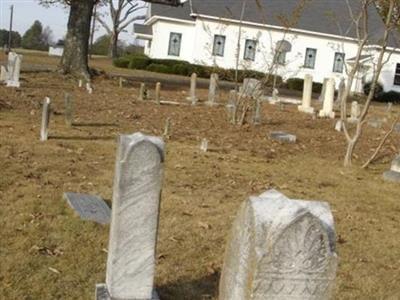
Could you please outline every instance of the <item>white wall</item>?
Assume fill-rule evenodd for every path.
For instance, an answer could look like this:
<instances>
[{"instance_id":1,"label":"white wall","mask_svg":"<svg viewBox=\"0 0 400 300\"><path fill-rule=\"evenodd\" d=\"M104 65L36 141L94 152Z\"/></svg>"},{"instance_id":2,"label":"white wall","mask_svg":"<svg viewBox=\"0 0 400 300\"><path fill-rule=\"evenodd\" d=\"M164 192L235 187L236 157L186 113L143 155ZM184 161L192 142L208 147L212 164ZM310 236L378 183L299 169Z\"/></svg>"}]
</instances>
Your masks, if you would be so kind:
<instances>
[{"instance_id":1,"label":"white wall","mask_svg":"<svg viewBox=\"0 0 400 300\"><path fill-rule=\"evenodd\" d=\"M324 78L330 77L334 78L338 87L341 78L346 77L346 70L341 73L332 72L335 52L343 52L348 59L356 56L357 45L354 41L343 40L333 37L323 37L305 33L287 33L274 29L267 29L259 26L243 25L242 30L239 65L240 69L250 69L265 72L271 71L272 60L276 42L284 39L292 43L292 51L287 54L285 66L279 66L277 73L285 79L296 77L303 79L306 73L313 76L314 82L323 82ZM156 58L182 59L192 63L218 66L224 68L235 68L236 62L237 41L239 32L239 25L219 20L212 20L198 17L192 24L161 20L154 23L153 28L153 38L150 49L147 50L150 56ZM400 87L393 85L395 67L396 63L400 63L400 54L393 54L383 71L380 80L386 90L393 90L400 91ZM182 33L181 53L179 57L168 55L168 48L170 32ZM253 39L258 41L255 61L243 60L245 39ZM226 36L224 57L212 56L213 43L215 33ZM306 48L313 48L318 50L314 69L303 68ZM361 78L354 85L352 90L362 92L362 83L367 78Z\"/></svg>"}]
</instances>

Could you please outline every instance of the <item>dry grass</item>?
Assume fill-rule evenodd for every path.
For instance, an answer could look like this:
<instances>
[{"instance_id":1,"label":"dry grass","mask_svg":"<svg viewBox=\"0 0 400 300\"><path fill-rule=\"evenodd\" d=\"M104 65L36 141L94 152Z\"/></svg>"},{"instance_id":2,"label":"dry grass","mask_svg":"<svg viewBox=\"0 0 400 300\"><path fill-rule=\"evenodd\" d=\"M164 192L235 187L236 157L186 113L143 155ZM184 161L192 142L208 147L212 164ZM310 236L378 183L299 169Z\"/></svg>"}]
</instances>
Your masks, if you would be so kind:
<instances>
[{"instance_id":1,"label":"dry grass","mask_svg":"<svg viewBox=\"0 0 400 300\"><path fill-rule=\"evenodd\" d=\"M392 134L377 161L369 170L360 170L359 166L368 158L384 131L368 127L357 150L356 166L350 170L342 168L344 137L333 129L334 120L313 120L308 116L297 112L296 107L288 106L281 112L277 106L264 105L265 122L259 126L234 127L228 124L223 107L157 106L152 102L136 102L137 90L129 87L120 89L117 82L99 78L94 81L95 91L91 96L76 87L75 81L66 80L52 73L23 74L22 89L16 90L0 87L0 100L8 105L0 107L0 204L0 291L1 299L93 299L95 283L104 282L108 227L82 221L76 217L61 196L66 191L93 193L111 200L115 153L115 137L119 134L140 131L148 134L161 135L167 116L172 119L172 137L168 140L161 212L156 284L162 299L216 299L218 281L227 234L240 203L250 195L259 194L269 188L276 188L293 198L323 200L329 202L335 217L340 261L335 299L400 299L400 186L382 181L381 175L400 146L399 133ZM41 103L45 96L51 96L55 113L50 124L50 141L39 142ZM64 125L63 106L63 91L72 92L75 102L75 122L79 125L69 129ZM299 142L293 145L279 144L266 137L273 130L285 130L298 135ZM183 100L184 92L165 86L162 95L169 100ZM205 137L210 140L211 151L204 154L199 151L200 140ZM372 115L383 115L382 106L373 106ZM207 92L203 90L199 96L204 99Z\"/></svg>"}]
</instances>

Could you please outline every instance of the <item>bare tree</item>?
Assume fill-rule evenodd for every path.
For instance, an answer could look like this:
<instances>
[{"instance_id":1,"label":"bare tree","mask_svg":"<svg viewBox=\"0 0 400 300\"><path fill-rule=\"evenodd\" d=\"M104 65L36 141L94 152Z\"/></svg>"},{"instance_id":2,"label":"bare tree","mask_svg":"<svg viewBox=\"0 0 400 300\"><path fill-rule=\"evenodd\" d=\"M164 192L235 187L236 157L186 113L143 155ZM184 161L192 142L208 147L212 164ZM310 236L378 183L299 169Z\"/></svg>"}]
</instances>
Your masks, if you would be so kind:
<instances>
[{"instance_id":1,"label":"bare tree","mask_svg":"<svg viewBox=\"0 0 400 300\"><path fill-rule=\"evenodd\" d=\"M107 32L110 37L110 41L109 56L113 58L118 57L118 41L120 33L126 29L130 25L136 21L145 19L145 15L141 13L143 9L147 7L138 0L103 0L103 3L109 7L109 13L104 15L97 13L95 17L104 28ZM108 15L111 19L111 27L105 20Z\"/></svg>"},{"instance_id":2,"label":"bare tree","mask_svg":"<svg viewBox=\"0 0 400 300\"><path fill-rule=\"evenodd\" d=\"M343 126L343 130L347 143L347 147L343 165L347 167L352 165L352 159L355 148L360 139L369 109L374 96L380 74L385 63L391 55L387 53L389 35L394 25L391 22L396 0L388 0L389 5L385 19L385 26L384 33L379 46L376 62L371 83L371 87L362 111L355 124L355 128L351 133L347 121L347 101L349 98L354 79L361 65L361 59L370 38L368 23L370 5L374 5L374 1L368 0L361 0L361 8L359 12L355 13L351 10L351 6L347 2L352 21L355 25L358 41L358 46L356 58L348 73L347 85L341 100L341 119Z\"/></svg>"}]
</instances>

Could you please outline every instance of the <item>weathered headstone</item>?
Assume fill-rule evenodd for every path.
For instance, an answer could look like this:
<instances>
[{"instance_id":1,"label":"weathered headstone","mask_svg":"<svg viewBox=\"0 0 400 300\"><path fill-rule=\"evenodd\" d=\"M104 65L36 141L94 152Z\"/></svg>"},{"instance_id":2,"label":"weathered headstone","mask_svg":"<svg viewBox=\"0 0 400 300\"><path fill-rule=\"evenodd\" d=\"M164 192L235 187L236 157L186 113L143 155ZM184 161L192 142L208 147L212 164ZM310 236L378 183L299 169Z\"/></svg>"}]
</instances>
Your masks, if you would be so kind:
<instances>
[{"instance_id":1,"label":"weathered headstone","mask_svg":"<svg viewBox=\"0 0 400 300\"><path fill-rule=\"evenodd\" d=\"M393 103L392 102L388 102L385 110L386 113L390 113L392 109L393 105Z\"/></svg>"},{"instance_id":2,"label":"weathered headstone","mask_svg":"<svg viewBox=\"0 0 400 300\"><path fill-rule=\"evenodd\" d=\"M335 80L332 78L328 80L326 87L325 96L322 109L319 113L319 117L323 117L335 118L335 114L333 110L334 99L335 85Z\"/></svg>"},{"instance_id":3,"label":"weathered headstone","mask_svg":"<svg viewBox=\"0 0 400 300\"><path fill-rule=\"evenodd\" d=\"M400 154L392 161L391 168L389 171L384 172L383 176L385 180L395 182L400 182Z\"/></svg>"},{"instance_id":4,"label":"weathered headstone","mask_svg":"<svg viewBox=\"0 0 400 300\"><path fill-rule=\"evenodd\" d=\"M83 82L80 78L78 82L78 87L81 88L82 88L83 84Z\"/></svg>"},{"instance_id":5,"label":"weathered headstone","mask_svg":"<svg viewBox=\"0 0 400 300\"><path fill-rule=\"evenodd\" d=\"M19 88L20 86L20 81L19 81L21 65L23 56L17 54L13 52L10 52L8 58L8 74L7 87L15 87Z\"/></svg>"},{"instance_id":6,"label":"weathered headstone","mask_svg":"<svg viewBox=\"0 0 400 300\"><path fill-rule=\"evenodd\" d=\"M339 132L341 132L343 128L343 122L342 120L338 120L335 125L335 130Z\"/></svg>"},{"instance_id":7,"label":"weathered headstone","mask_svg":"<svg viewBox=\"0 0 400 300\"><path fill-rule=\"evenodd\" d=\"M201 142L200 149L203 152L207 152L208 148L208 140L205 138L203 138Z\"/></svg>"},{"instance_id":8,"label":"weathered headstone","mask_svg":"<svg viewBox=\"0 0 400 300\"><path fill-rule=\"evenodd\" d=\"M123 86L124 79L121 77L119 77L119 87L122 88Z\"/></svg>"},{"instance_id":9,"label":"weathered headstone","mask_svg":"<svg viewBox=\"0 0 400 300\"><path fill-rule=\"evenodd\" d=\"M336 102L339 106L340 104L345 91L346 87L345 79L343 78L341 78L338 89L338 92Z\"/></svg>"},{"instance_id":10,"label":"weathered headstone","mask_svg":"<svg viewBox=\"0 0 400 300\"><path fill-rule=\"evenodd\" d=\"M78 214L83 220L87 220L96 222L102 224L106 224L110 223L111 214L111 210L101 197L85 194L66 192L68 193L64 193L64 198L68 203Z\"/></svg>"},{"instance_id":11,"label":"weathered headstone","mask_svg":"<svg viewBox=\"0 0 400 300\"><path fill-rule=\"evenodd\" d=\"M161 83L159 82L156 83L155 94L155 100L157 104L160 104L160 99L161 87Z\"/></svg>"},{"instance_id":12,"label":"weathered headstone","mask_svg":"<svg viewBox=\"0 0 400 300\"><path fill-rule=\"evenodd\" d=\"M234 89L230 91L227 105L226 106L227 113L228 117L228 121L232 124L235 124L236 122L236 116L237 98L237 91Z\"/></svg>"},{"instance_id":13,"label":"weathered headstone","mask_svg":"<svg viewBox=\"0 0 400 300\"><path fill-rule=\"evenodd\" d=\"M256 125L257 125L261 124L262 120L262 102L260 98L260 97L256 98L252 101L255 101L254 113L253 118L253 124Z\"/></svg>"},{"instance_id":14,"label":"weathered headstone","mask_svg":"<svg viewBox=\"0 0 400 300\"><path fill-rule=\"evenodd\" d=\"M5 82L3 83L7 82L8 78L7 68L6 70L5 66L0 66L1 70L0 77L0 82Z\"/></svg>"},{"instance_id":15,"label":"weathered headstone","mask_svg":"<svg viewBox=\"0 0 400 300\"><path fill-rule=\"evenodd\" d=\"M270 136L273 140L275 140L286 143L296 143L297 138L296 135L285 133L287 132L277 131L276 132L272 132Z\"/></svg>"},{"instance_id":16,"label":"weathered headstone","mask_svg":"<svg viewBox=\"0 0 400 300\"><path fill-rule=\"evenodd\" d=\"M244 78L241 92L242 96L247 97L251 97L255 99L256 99L260 98L263 94L262 85L261 81L258 80L253 78Z\"/></svg>"},{"instance_id":17,"label":"weathered headstone","mask_svg":"<svg viewBox=\"0 0 400 300\"><path fill-rule=\"evenodd\" d=\"M321 92L321 93L318 100L321 102L323 102L325 97L327 83L328 83L329 78L324 78L322 87Z\"/></svg>"},{"instance_id":18,"label":"weathered headstone","mask_svg":"<svg viewBox=\"0 0 400 300\"><path fill-rule=\"evenodd\" d=\"M86 89L89 94L92 94L93 92L93 88L91 84L92 83L87 82L89 83L86 83Z\"/></svg>"},{"instance_id":19,"label":"weathered headstone","mask_svg":"<svg viewBox=\"0 0 400 300\"><path fill-rule=\"evenodd\" d=\"M218 95L218 74L214 73L212 73L210 77L210 81L208 97L207 105L214 105L217 103Z\"/></svg>"},{"instance_id":20,"label":"weathered headstone","mask_svg":"<svg viewBox=\"0 0 400 300\"><path fill-rule=\"evenodd\" d=\"M65 93L64 99L65 113L65 122L67 126L71 127L73 122L73 104L71 95L69 93Z\"/></svg>"},{"instance_id":21,"label":"weathered headstone","mask_svg":"<svg viewBox=\"0 0 400 300\"><path fill-rule=\"evenodd\" d=\"M361 113L360 107L357 101L353 101L351 107L351 109L350 118L348 118L348 122L352 123L356 123L357 122L359 117L360 117Z\"/></svg>"},{"instance_id":22,"label":"weathered headstone","mask_svg":"<svg viewBox=\"0 0 400 300\"><path fill-rule=\"evenodd\" d=\"M48 138L49 124L51 112L51 103L50 98L46 97L43 104L42 117L41 125L40 138L41 141L46 141Z\"/></svg>"},{"instance_id":23,"label":"weathered headstone","mask_svg":"<svg viewBox=\"0 0 400 300\"><path fill-rule=\"evenodd\" d=\"M298 106L298 110L302 112L309 113L311 114L314 113L314 109L311 105L312 96L313 78L310 74L306 74L304 79L303 96L302 101L302 105Z\"/></svg>"},{"instance_id":24,"label":"weathered headstone","mask_svg":"<svg viewBox=\"0 0 400 300\"><path fill-rule=\"evenodd\" d=\"M219 289L219 300L280 300L295 299L320 300L331 299L335 283L337 264L337 258L335 247L335 234L333 217L328 204L323 202L292 200L275 190L270 190L257 197L251 197L243 203L233 224L225 255Z\"/></svg>"},{"instance_id":25,"label":"weathered headstone","mask_svg":"<svg viewBox=\"0 0 400 300\"><path fill-rule=\"evenodd\" d=\"M110 237L107 262L106 285L96 285L96 294L99 299L122 299L131 300L135 299L148 300L157 299L154 292L155 259L161 189L162 185L164 154L164 143L160 138L147 136L140 133L136 133L132 135L121 135L120 137L115 170Z\"/></svg>"},{"instance_id":26,"label":"weathered headstone","mask_svg":"<svg viewBox=\"0 0 400 300\"><path fill-rule=\"evenodd\" d=\"M146 100L146 87L145 83L141 83L140 86L139 91L139 95L138 100L141 101L142 101Z\"/></svg>"},{"instance_id":27,"label":"weathered headstone","mask_svg":"<svg viewBox=\"0 0 400 300\"><path fill-rule=\"evenodd\" d=\"M189 95L188 100L193 104L191 105L195 105L198 100L196 96L197 77L197 75L196 73L192 73L190 81L190 97Z\"/></svg>"}]
</instances>

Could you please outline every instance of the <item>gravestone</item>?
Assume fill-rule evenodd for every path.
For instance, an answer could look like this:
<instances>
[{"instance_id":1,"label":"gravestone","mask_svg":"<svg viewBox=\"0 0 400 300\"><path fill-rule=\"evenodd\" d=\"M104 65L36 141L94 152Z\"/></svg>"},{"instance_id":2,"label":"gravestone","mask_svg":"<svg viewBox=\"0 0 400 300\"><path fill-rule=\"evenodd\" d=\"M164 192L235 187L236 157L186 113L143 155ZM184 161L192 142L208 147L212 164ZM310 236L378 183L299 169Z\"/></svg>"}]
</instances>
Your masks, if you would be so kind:
<instances>
[{"instance_id":1,"label":"gravestone","mask_svg":"<svg viewBox=\"0 0 400 300\"><path fill-rule=\"evenodd\" d=\"M247 97L251 97L255 99L261 98L263 94L262 85L261 81L258 80L253 78L244 78L242 87L241 92L242 96Z\"/></svg>"},{"instance_id":2,"label":"gravestone","mask_svg":"<svg viewBox=\"0 0 400 300\"><path fill-rule=\"evenodd\" d=\"M78 214L83 220L87 220L96 222L102 224L106 224L110 223L111 213L110 209L103 199L97 196L92 195L75 193L68 192L64 194L64 198L68 203Z\"/></svg>"},{"instance_id":3,"label":"gravestone","mask_svg":"<svg viewBox=\"0 0 400 300\"><path fill-rule=\"evenodd\" d=\"M207 152L208 148L208 140L205 138L203 138L201 142L200 149L203 152Z\"/></svg>"},{"instance_id":4,"label":"gravestone","mask_svg":"<svg viewBox=\"0 0 400 300\"><path fill-rule=\"evenodd\" d=\"M159 82L156 83L155 94L155 100L157 104L160 104L160 99L161 87L161 83Z\"/></svg>"},{"instance_id":5,"label":"gravestone","mask_svg":"<svg viewBox=\"0 0 400 300\"><path fill-rule=\"evenodd\" d=\"M341 78L338 89L338 92L336 102L339 106L341 102L341 100L345 92L346 86L345 79L343 78Z\"/></svg>"},{"instance_id":6,"label":"gravestone","mask_svg":"<svg viewBox=\"0 0 400 300\"><path fill-rule=\"evenodd\" d=\"M322 102L324 101L326 90L327 85L329 78L324 78L322 87L320 96L319 97L319 101Z\"/></svg>"},{"instance_id":7,"label":"gravestone","mask_svg":"<svg viewBox=\"0 0 400 300\"><path fill-rule=\"evenodd\" d=\"M270 190L257 197L251 197L241 205L237 216L233 223L225 254L219 289L219 300L283 300L292 299L323 300L332 298L335 281L337 265L337 258L335 247L335 234L333 217L328 204L323 202L292 200L275 190Z\"/></svg>"},{"instance_id":8,"label":"gravestone","mask_svg":"<svg viewBox=\"0 0 400 300\"><path fill-rule=\"evenodd\" d=\"M332 78L328 80L326 87L325 95L323 103L323 107L321 111L319 113L319 117L326 118L324 117L335 118L335 114L333 110L334 99L335 85L335 80Z\"/></svg>"},{"instance_id":9,"label":"gravestone","mask_svg":"<svg viewBox=\"0 0 400 300\"><path fill-rule=\"evenodd\" d=\"M335 130L339 132L341 132L343 128L343 122L342 120L338 120L335 125Z\"/></svg>"},{"instance_id":10,"label":"gravestone","mask_svg":"<svg viewBox=\"0 0 400 300\"><path fill-rule=\"evenodd\" d=\"M386 181L399 182L400 182L400 154L392 161L391 168L389 171L384 172L383 176Z\"/></svg>"},{"instance_id":11,"label":"gravestone","mask_svg":"<svg viewBox=\"0 0 400 300\"><path fill-rule=\"evenodd\" d=\"M208 97L207 105L213 105L217 104L218 92L218 81L219 79L218 74L214 73L212 73L210 77L210 81Z\"/></svg>"},{"instance_id":12,"label":"gravestone","mask_svg":"<svg viewBox=\"0 0 400 300\"><path fill-rule=\"evenodd\" d=\"M65 122L68 127L71 127L73 122L73 104L71 95L69 93L65 93L64 99L65 113Z\"/></svg>"},{"instance_id":13,"label":"gravestone","mask_svg":"<svg viewBox=\"0 0 400 300\"><path fill-rule=\"evenodd\" d=\"M157 299L154 290L155 259L159 213L161 189L162 185L164 154L164 143L160 138L148 136L138 133L131 135L120 135L116 164L114 181L110 235L107 263L106 285L96 285L96 293L97 299L122 299L131 300L135 299L148 300Z\"/></svg>"},{"instance_id":14,"label":"gravestone","mask_svg":"<svg viewBox=\"0 0 400 300\"><path fill-rule=\"evenodd\" d=\"M40 138L41 141L45 141L48 139L49 123L51 112L51 103L50 98L46 97L43 104L42 117L41 125Z\"/></svg>"},{"instance_id":15,"label":"gravestone","mask_svg":"<svg viewBox=\"0 0 400 300\"><path fill-rule=\"evenodd\" d=\"M351 123L356 123L361 114L361 111L360 106L357 101L353 101L351 107L351 109L350 118L348 118L348 122Z\"/></svg>"},{"instance_id":16,"label":"gravestone","mask_svg":"<svg viewBox=\"0 0 400 300\"><path fill-rule=\"evenodd\" d=\"M83 84L83 80L82 82L81 78L78 82L78 87L81 88L82 88Z\"/></svg>"},{"instance_id":17,"label":"gravestone","mask_svg":"<svg viewBox=\"0 0 400 300\"><path fill-rule=\"evenodd\" d=\"M306 74L304 79L303 96L302 101L302 105L298 106L298 110L307 113L312 114L314 113L314 109L311 105L312 96L313 78L310 74Z\"/></svg>"},{"instance_id":18,"label":"gravestone","mask_svg":"<svg viewBox=\"0 0 400 300\"><path fill-rule=\"evenodd\" d=\"M89 94L92 94L93 93L93 89L90 83L88 83L90 82L86 83L86 89Z\"/></svg>"},{"instance_id":19,"label":"gravestone","mask_svg":"<svg viewBox=\"0 0 400 300\"><path fill-rule=\"evenodd\" d=\"M139 95L138 100L141 101L142 101L146 100L146 87L145 83L141 83L140 86L139 91Z\"/></svg>"},{"instance_id":20,"label":"gravestone","mask_svg":"<svg viewBox=\"0 0 400 300\"><path fill-rule=\"evenodd\" d=\"M261 124L262 120L262 102L259 96L258 98L254 98L255 103L253 119L253 123L254 125L258 125Z\"/></svg>"},{"instance_id":21,"label":"gravestone","mask_svg":"<svg viewBox=\"0 0 400 300\"><path fill-rule=\"evenodd\" d=\"M270 136L273 140L275 140L286 143L296 143L297 138L296 135L289 134L285 132L279 131L275 131L277 132L272 132Z\"/></svg>"},{"instance_id":22,"label":"gravestone","mask_svg":"<svg viewBox=\"0 0 400 300\"><path fill-rule=\"evenodd\" d=\"M196 73L192 73L190 81L190 97L189 95L188 100L193 104L191 105L195 105L198 100L196 96L197 77L197 75Z\"/></svg>"},{"instance_id":23,"label":"gravestone","mask_svg":"<svg viewBox=\"0 0 400 300\"><path fill-rule=\"evenodd\" d=\"M387 106L385 110L386 113L390 113L392 109L393 105L393 103L391 102L389 102L388 101Z\"/></svg>"},{"instance_id":24,"label":"gravestone","mask_svg":"<svg viewBox=\"0 0 400 300\"><path fill-rule=\"evenodd\" d=\"M163 136L166 138L169 138L170 134L171 119L169 116L166 120L164 128Z\"/></svg>"},{"instance_id":25,"label":"gravestone","mask_svg":"<svg viewBox=\"0 0 400 300\"><path fill-rule=\"evenodd\" d=\"M4 82L3 83L7 82L8 78L7 68L6 70L5 66L0 66L1 70L0 77L0 82Z\"/></svg>"},{"instance_id":26,"label":"gravestone","mask_svg":"<svg viewBox=\"0 0 400 300\"><path fill-rule=\"evenodd\" d=\"M20 80L19 82L20 74L20 70L23 56L17 54L13 52L10 52L8 58L8 74L7 87L15 87L19 88L20 86Z\"/></svg>"},{"instance_id":27,"label":"gravestone","mask_svg":"<svg viewBox=\"0 0 400 300\"><path fill-rule=\"evenodd\" d=\"M235 124L236 122L236 117L237 93L238 92L234 89L230 91L227 105L226 106L227 113L228 117L228 121L232 124Z\"/></svg>"}]
</instances>

